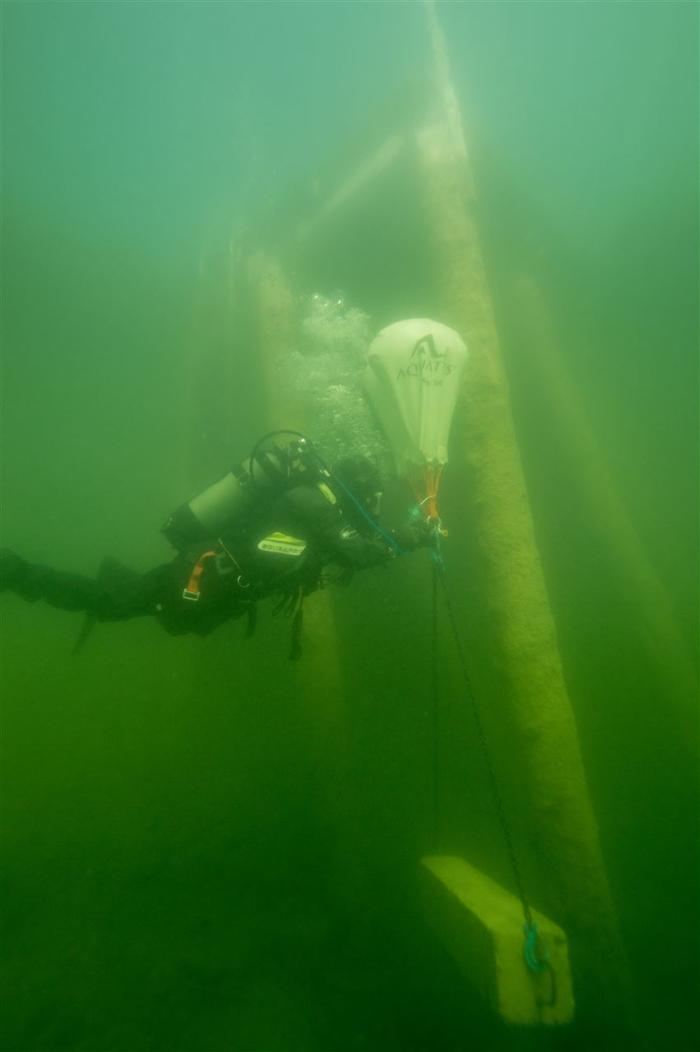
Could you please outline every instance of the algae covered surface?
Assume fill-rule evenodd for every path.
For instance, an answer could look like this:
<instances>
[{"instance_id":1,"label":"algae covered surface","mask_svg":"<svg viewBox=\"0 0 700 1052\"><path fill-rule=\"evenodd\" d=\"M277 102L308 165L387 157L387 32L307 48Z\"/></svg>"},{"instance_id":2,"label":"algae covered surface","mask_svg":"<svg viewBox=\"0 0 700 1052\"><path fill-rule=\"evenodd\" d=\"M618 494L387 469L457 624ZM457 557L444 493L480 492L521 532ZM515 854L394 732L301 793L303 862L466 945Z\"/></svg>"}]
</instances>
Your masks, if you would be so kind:
<instances>
[{"instance_id":1,"label":"algae covered surface","mask_svg":"<svg viewBox=\"0 0 700 1052\"><path fill-rule=\"evenodd\" d=\"M484 757L442 598L434 622L428 553L358 575L348 588L308 599L302 662L290 665L288 623L263 605L253 638L235 621L205 638L169 637L150 619L98 626L80 656L71 655L81 616L0 595L2 962L0 1046L6 1052L332 1052L622 1050L688 1052L697 1046L697 389L698 12L695 3L436 3L467 143L471 186L464 191L478 234L525 485L560 658L637 1005L634 1025L599 996L618 976L573 971L578 1015L569 1027L512 1030L493 1017L431 930L417 880L419 858L437 848L462 856L511 890L516 890L488 772L493 767L530 900L548 913L548 875L559 861L543 854L525 784L528 741L504 716L510 680L487 560L462 403L441 494L446 577L490 751ZM5 2L2 7L2 542L31 560L92 575L106 553L143 572L173 555L158 529L171 510L243 458L269 426L307 426L331 459L347 450L372 454L386 476L385 522L403 522L412 496L398 480L358 381L368 340L386 323L441 312L443 275L421 173L403 144L429 121L432 44L422 3L189 3Z\"/></svg>"}]
</instances>

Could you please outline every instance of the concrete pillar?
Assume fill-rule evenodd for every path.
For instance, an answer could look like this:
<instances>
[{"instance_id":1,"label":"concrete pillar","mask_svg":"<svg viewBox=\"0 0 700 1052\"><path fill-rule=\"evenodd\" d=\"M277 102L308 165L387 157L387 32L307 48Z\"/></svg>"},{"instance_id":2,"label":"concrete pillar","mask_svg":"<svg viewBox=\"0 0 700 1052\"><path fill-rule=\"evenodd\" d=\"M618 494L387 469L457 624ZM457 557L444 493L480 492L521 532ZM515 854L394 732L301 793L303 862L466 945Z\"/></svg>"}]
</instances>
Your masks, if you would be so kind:
<instances>
[{"instance_id":1,"label":"concrete pillar","mask_svg":"<svg viewBox=\"0 0 700 1052\"><path fill-rule=\"evenodd\" d=\"M294 297L279 262L264 253L259 253L248 259L247 272L248 287L252 298L256 332L256 346L263 378L266 426L269 430L290 428L305 433L305 407L299 394L284 386L279 365L281 357L293 347L297 339ZM330 747L327 751L329 757L339 750L344 752L347 735L347 717L334 612L330 595L322 589L305 599L302 645L304 655L299 663L290 663L290 676L294 677L308 712L311 733Z\"/></svg>"},{"instance_id":2,"label":"concrete pillar","mask_svg":"<svg viewBox=\"0 0 700 1052\"><path fill-rule=\"evenodd\" d=\"M559 349L560 340L543 292L532 276L523 274L514 282L513 295L517 310L521 344L528 366L547 396L557 428L574 464L578 487L585 497L587 508L599 536L606 542L629 589L631 603L644 630L645 645L663 674L669 709L681 731L682 744L693 751L696 743L698 681L697 672L678 624L671 598L647 553L636 525L615 484L605 454L587 417L574 385L566 373Z\"/></svg>"},{"instance_id":3,"label":"concrete pillar","mask_svg":"<svg viewBox=\"0 0 700 1052\"><path fill-rule=\"evenodd\" d=\"M530 835L536 853L543 863L545 909L568 933L575 976L583 989L588 1012L608 1018L632 1017L632 990L627 960L609 887L574 718L561 663L554 624L536 542L499 345L499 340L474 217L475 196L461 126L455 119L456 102L447 71L444 40L429 5L440 99L439 116L416 136L427 210L434 243L435 284L439 291L446 323L454 326L466 338L471 355L456 443L467 469L474 498L472 502L493 617L498 630L501 661L507 688L502 698L502 718L509 721L517 734L524 764Z\"/></svg>"}]
</instances>

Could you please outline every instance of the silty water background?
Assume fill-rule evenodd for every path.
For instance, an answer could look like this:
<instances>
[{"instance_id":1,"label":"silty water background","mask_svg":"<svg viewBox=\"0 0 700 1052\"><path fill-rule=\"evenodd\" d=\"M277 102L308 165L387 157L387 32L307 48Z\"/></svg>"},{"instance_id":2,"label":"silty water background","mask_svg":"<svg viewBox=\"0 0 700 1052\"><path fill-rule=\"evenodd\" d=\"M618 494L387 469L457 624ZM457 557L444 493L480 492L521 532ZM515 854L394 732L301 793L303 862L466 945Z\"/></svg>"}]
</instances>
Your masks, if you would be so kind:
<instances>
[{"instance_id":1,"label":"silty water background","mask_svg":"<svg viewBox=\"0 0 700 1052\"><path fill-rule=\"evenodd\" d=\"M3 1048L10 1050L513 1048L589 1048L579 1033L513 1037L488 1017L417 922L406 887L430 820L430 720L406 700L428 666L419 646L428 608L392 600L392 579L360 581L343 596L346 674L355 700L350 716L320 715L307 705L286 664L286 629L268 619L248 644L235 624L225 638L169 640L148 622L105 627L77 663L70 656L79 618L2 599L4 944ZM5 3L3 7L3 389L2 540L29 558L92 574L106 551L141 570L170 557L157 526L182 497L248 450L264 419L257 365L227 312L227 278L241 233L366 125L387 97L399 96L428 58L423 11L416 4ZM697 10L693 4L438 4L473 147L484 246L510 378L519 440L609 870L644 1007L644 1029L651 1048L693 1048L697 916L695 761L683 739L683 715L620 564L581 485L580 466L568 443L574 404L594 436L616 494L670 599L675 626L689 654L696 649ZM217 341L230 351L242 382L222 430L214 376L196 376L197 347ZM382 291L394 275L377 273L373 304L348 301L329 321L338 343L381 317ZM525 353L552 332L573 400L542 386ZM329 265L328 286L301 289L298 353L313 351L312 297L342 298ZM484 774L454 750L448 759L465 783L459 838L468 844L470 795ZM212 432L194 437L220 451L221 463L193 463L192 419L208 421ZM478 565L451 549L456 579L478 577ZM486 820L477 804L471 817L474 840ZM333 758L344 735L342 778Z\"/></svg>"}]
</instances>

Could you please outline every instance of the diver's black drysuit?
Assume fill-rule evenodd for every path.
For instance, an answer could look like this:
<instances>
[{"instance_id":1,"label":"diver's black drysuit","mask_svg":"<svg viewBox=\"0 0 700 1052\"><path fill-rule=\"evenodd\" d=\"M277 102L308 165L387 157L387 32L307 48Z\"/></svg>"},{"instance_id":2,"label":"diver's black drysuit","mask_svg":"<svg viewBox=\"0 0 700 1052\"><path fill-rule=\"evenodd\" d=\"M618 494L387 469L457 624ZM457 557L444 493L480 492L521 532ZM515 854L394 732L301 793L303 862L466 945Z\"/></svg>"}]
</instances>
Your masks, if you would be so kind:
<instances>
[{"instance_id":1,"label":"diver's black drysuit","mask_svg":"<svg viewBox=\"0 0 700 1052\"><path fill-rule=\"evenodd\" d=\"M119 621L143 615L154 615L169 633L206 635L223 622L253 613L256 601L275 594L292 607L299 607L302 598L323 584L324 576L334 564L337 577L390 560L397 551L378 532L374 537L356 528L331 488L325 484L303 484L281 491L245 521L223 529L220 537L204 539L184 547L173 560L141 575L108 558L104 561L96 580L30 563L5 550L0 564L0 583L29 601L42 599L57 608L87 612L96 621ZM419 529L409 526L397 531L401 548L410 549L426 542Z\"/></svg>"}]
</instances>

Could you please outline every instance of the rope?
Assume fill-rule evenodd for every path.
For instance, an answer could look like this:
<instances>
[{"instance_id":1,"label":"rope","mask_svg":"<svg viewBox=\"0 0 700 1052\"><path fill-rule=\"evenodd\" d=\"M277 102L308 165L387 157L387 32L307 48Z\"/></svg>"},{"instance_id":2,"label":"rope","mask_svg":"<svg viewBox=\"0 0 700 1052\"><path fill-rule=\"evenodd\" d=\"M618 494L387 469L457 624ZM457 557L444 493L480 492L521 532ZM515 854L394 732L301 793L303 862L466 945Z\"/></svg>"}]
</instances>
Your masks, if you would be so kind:
<instances>
[{"instance_id":1,"label":"rope","mask_svg":"<svg viewBox=\"0 0 700 1052\"><path fill-rule=\"evenodd\" d=\"M332 478L333 483L338 485L344 492L362 516L373 529L376 532L382 537L389 547L396 555L405 554L404 550L390 534L382 528L380 524L373 518L351 491L338 476L333 475Z\"/></svg>"},{"instance_id":2,"label":"rope","mask_svg":"<svg viewBox=\"0 0 700 1052\"><path fill-rule=\"evenodd\" d=\"M446 580L443 561L437 545L433 552L433 560L437 576L442 586L446 607L464 681L467 695L473 711L478 736L488 773L492 795L496 809L498 820L502 830L518 894L522 905L526 923L530 928L533 924L532 912L524 891L524 887L514 848L513 842L496 776L491 760L481 713L473 690L464 648L460 635Z\"/></svg>"},{"instance_id":3,"label":"rope","mask_svg":"<svg viewBox=\"0 0 700 1052\"><path fill-rule=\"evenodd\" d=\"M439 775L439 671L437 606L438 594L438 568L437 563L434 559L432 570L432 620L431 643L431 677L433 732L433 842L436 851L440 851L439 822L439 800L440 796Z\"/></svg>"},{"instance_id":4,"label":"rope","mask_svg":"<svg viewBox=\"0 0 700 1052\"><path fill-rule=\"evenodd\" d=\"M550 1006L555 1003L557 994L555 977L546 948L538 949L539 933L525 892L521 873L494 768L492 764L481 713L471 682L464 646L462 642L446 579L444 564L440 550L439 522L435 532L435 542L431 552L433 563L433 634L437 632L437 623L435 610L438 580L442 585L445 602L468 698L471 704L480 744L488 772L492 795L506 846L517 891L522 906L525 922L523 930L525 935L524 958L528 969L535 974L548 970L551 984L550 995L547 999L538 1001L539 1006ZM434 779L437 786L437 673L436 669L433 674L433 688L436 699L434 706ZM433 661L437 662L436 638L433 643ZM437 809L437 795L435 789L434 805ZM434 824L437 829L437 817Z\"/></svg>"}]
</instances>

